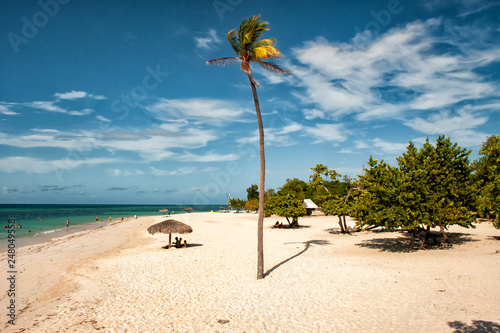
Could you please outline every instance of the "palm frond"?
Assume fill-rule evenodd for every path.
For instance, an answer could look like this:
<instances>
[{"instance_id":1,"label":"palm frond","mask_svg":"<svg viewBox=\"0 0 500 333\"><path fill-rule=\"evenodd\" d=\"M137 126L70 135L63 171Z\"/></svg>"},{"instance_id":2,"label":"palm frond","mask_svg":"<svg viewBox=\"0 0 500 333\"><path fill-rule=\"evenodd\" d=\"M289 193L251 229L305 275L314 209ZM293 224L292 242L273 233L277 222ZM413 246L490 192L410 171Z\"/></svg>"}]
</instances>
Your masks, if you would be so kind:
<instances>
[{"instance_id":1,"label":"palm frond","mask_svg":"<svg viewBox=\"0 0 500 333\"><path fill-rule=\"evenodd\" d=\"M258 59L262 59L279 58L280 54L278 50L271 46L261 46L259 47L254 47L251 54L253 59L258 60Z\"/></svg>"},{"instance_id":2,"label":"palm frond","mask_svg":"<svg viewBox=\"0 0 500 333\"><path fill-rule=\"evenodd\" d=\"M267 70L275 73L279 75L284 74L292 74L291 72L271 62L266 62L259 60L255 60Z\"/></svg>"},{"instance_id":3,"label":"palm frond","mask_svg":"<svg viewBox=\"0 0 500 333\"><path fill-rule=\"evenodd\" d=\"M221 57L223 58L218 58L212 59L206 62L207 65L218 65L222 66L234 64L236 60L238 60L241 58L237 57Z\"/></svg>"},{"instance_id":4,"label":"palm frond","mask_svg":"<svg viewBox=\"0 0 500 333\"><path fill-rule=\"evenodd\" d=\"M237 55L238 54L239 54L241 50L241 45L238 40L238 35L235 29L233 29L228 33L227 38L231 46Z\"/></svg>"},{"instance_id":5,"label":"palm frond","mask_svg":"<svg viewBox=\"0 0 500 333\"><path fill-rule=\"evenodd\" d=\"M280 51L274 47L276 40L273 38L259 39L264 32L269 30L269 26L268 22L263 22L259 21L260 15L256 15L243 19L238 30L233 29L228 32L227 39L237 56L218 58L207 61L207 65L221 65L223 66L235 63L239 59L241 62L240 69L248 75L252 84L259 87L261 86L255 80L252 75L250 64L252 61L256 61L267 70L277 74L291 74L291 72L271 62L261 60L280 58Z\"/></svg>"},{"instance_id":6,"label":"palm frond","mask_svg":"<svg viewBox=\"0 0 500 333\"><path fill-rule=\"evenodd\" d=\"M276 42L277 41L273 38L268 38L258 41L254 46L254 47L269 46L275 47L274 46L274 45Z\"/></svg>"}]
</instances>

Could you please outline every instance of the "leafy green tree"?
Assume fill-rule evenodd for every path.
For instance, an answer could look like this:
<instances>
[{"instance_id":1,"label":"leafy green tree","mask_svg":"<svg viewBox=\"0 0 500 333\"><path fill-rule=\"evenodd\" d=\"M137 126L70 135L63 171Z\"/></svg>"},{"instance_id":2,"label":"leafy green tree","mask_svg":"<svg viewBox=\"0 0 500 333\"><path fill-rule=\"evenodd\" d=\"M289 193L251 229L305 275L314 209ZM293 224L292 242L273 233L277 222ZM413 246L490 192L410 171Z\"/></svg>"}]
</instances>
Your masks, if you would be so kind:
<instances>
[{"instance_id":1,"label":"leafy green tree","mask_svg":"<svg viewBox=\"0 0 500 333\"><path fill-rule=\"evenodd\" d=\"M337 195L333 195L324 201L323 208L323 212L327 215L337 215L339 220L339 225L342 233L348 233L345 216L350 214L350 205L348 201L344 197Z\"/></svg>"},{"instance_id":2,"label":"leafy green tree","mask_svg":"<svg viewBox=\"0 0 500 333\"><path fill-rule=\"evenodd\" d=\"M268 199L265 206L265 213L269 216L275 214L286 218L288 222L291 227L299 227L298 218L308 213L304 207L304 201L300 199L293 193L283 194L279 192Z\"/></svg>"},{"instance_id":3,"label":"leafy green tree","mask_svg":"<svg viewBox=\"0 0 500 333\"><path fill-rule=\"evenodd\" d=\"M310 189L309 185L305 182L296 178L292 178L294 179L287 179L287 182L281 187L279 191L282 195L289 194L294 194L298 199L302 200L306 199L306 195L311 192Z\"/></svg>"},{"instance_id":4,"label":"leafy green tree","mask_svg":"<svg viewBox=\"0 0 500 333\"><path fill-rule=\"evenodd\" d=\"M350 214L357 220L360 225L373 226L383 226L387 228L395 228L400 227L403 223L404 219L400 219L400 214L397 203L399 194L400 182L399 178L400 174L399 171L383 161L379 162L370 156L368 163L369 168L365 170L365 174L360 177L360 186L363 190L357 200Z\"/></svg>"},{"instance_id":5,"label":"leafy green tree","mask_svg":"<svg viewBox=\"0 0 500 333\"><path fill-rule=\"evenodd\" d=\"M341 176L336 171L332 169L331 171L328 167L321 164L316 164L316 166L310 169L314 172L310 177L309 185L316 191L316 195L322 196L330 192L331 183L338 181L337 178Z\"/></svg>"},{"instance_id":6,"label":"leafy green tree","mask_svg":"<svg viewBox=\"0 0 500 333\"><path fill-rule=\"evenodd\" d=\"M431 228L439 228L445 243L449 242L445 229L450 225L458 224L464 227L473 227L474 218L471 211L473 200L472 195L471 168L468 158L469 152L451 143L450 139L440 135L434 147L428 140L419 151L411 142L402 156L397 158L398 168L392 167L383 161L379 163L371 157L368 163L369 168L360 179L360 184L363 190L358 199L353 214L361 225L383 226L387 228L400 228L414 229L419 236L418 228L425 227L429 236ZM421 240L423 248L425 241Z\"/></svg>"},{"instance_id":7,"label":"leafy green tree","mask_svg":"<svg viewBox=\"0 0 500 333\"><path fill-rule=\"evenodd\" d=\"M256 86L260 87L254 79L251 70L250 62L257 62L266 69L277 74L290 74L292 73L271 62L263 60L276 59L280 57L280 52L274 47L275 39L269 38L265 39L261 39L263 32L269 30L267 22L258 21L260 16L252 16L247 19L243 19L237 32L234 28L228 33L227 38L237 56L218 58L207 61L207 64L215 64L224 65L239 61L241 62L240 69L248 76L253 95L259 131L260 169L259 194L258 239L257 250L258 254L257 267L257 279L262 279L264 276L263 233L264 206L265 200L265 165L264 142L264 130Z\"/></svg>"},{"instance_id":8,"label":"leafy green tree","mask_svg":"<svg viewBox=\"0 0 500 333\"><path fill-rule=\"evenodd\" d=\"M486 216L489 221L494 214L493 223L496 228L500 228L500 136L494 135L487 138L486 142L484 142L479 152L480 158L474 162L475 175L478 189L477 193L476 206L481 217Z\"/></svg>"},{"instance_id":9,"label":"leafy green tree","mask_svg":"<svg viewBox=\"0 0 500 333\"><path fill-rule=\"evenodd\" d=\"M258 199L259 199L259 189L257 185L256 184L252 184L251 186L247 188L247 200Z\"/></svg>"},{"instance_id":10,"label":"leafy green tree","mask_svg":"<svg viewBox=\"0 0 500 333\"><path fill-rule=\"evenodd\" d=\"M259 200L255 198L252 199L247 201L245 205L245 209L248 211L258 211L259 207Z\"/></svg>"},{"instance_id":11,"label":"leafy green tree","mask_svg":"<svg viewBox=\"0 0 500 333\"><path fill-rule=\"evenodd\" d=\"M231 209L235 209L239 210L240 209L244 209L246 204L246 201L242 199L232 198L231 198L228 203Z\"/></svg>"}]
</instances>

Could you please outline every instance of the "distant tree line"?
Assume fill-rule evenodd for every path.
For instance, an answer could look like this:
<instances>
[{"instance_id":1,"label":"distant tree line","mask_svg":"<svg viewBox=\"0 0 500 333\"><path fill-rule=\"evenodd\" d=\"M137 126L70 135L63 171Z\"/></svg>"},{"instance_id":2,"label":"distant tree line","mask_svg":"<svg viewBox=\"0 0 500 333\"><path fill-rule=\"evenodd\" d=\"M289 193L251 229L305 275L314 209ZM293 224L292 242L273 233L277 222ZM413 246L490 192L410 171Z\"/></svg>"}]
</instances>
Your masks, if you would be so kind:
<instances>
[{"instance_id":1,"label":"distant tree line","mask_svg":"<svg viewBox=\"0 0 500 333\"><path fill-rule=\"evenodd\" d=\"M378 161L371 156L368 162L368 166L357 179L350 179L321 164L311 168L312 172L307 182L295 178L287 180L281 188L267 190L265 194L265 216L274 214L285 217L292 228L298 226L298 218L306 213L303 200L310 197L328 215L338 215L341 233L348 232L345 220L345 216L351 216L356 222L357 229L380 227L391 229L399 228L412 230L419 239L423 248L430 239L437 242L430 228L438 228L444 243L450 242L445 230L451 225L459 225L467 228L473 227L477 217L484 218L493 223L496 228L500 228L500 137L494 134L483 143L477 161L469 162L470 151L462 148L448 138L440 136L434 145L427 140L419 150L410 140L405 152L397 158L397 166L392 166L382 160ZM230 208L257 211L259 204L259 193L257 185L251 185L247 190L247 200L232 198L229 202Z\"/></svg>"}]
</instances>

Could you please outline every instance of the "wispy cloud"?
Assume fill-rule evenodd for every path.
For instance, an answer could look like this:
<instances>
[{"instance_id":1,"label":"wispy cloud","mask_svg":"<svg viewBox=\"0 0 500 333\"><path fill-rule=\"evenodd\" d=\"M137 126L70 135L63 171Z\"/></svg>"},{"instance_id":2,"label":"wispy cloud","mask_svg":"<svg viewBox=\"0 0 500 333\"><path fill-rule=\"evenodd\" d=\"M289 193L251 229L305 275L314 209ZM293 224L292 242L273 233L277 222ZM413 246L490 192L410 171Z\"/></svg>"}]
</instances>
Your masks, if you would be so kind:
<instances>
[{"instance_id":1,"label":"wispy cloud","mask_svg":"<svg viewBox=\"0 0 500 333\"><path fill-rule=\"evenodd\" d=\"M171 176L178 175L176 176L190 174L194 172L198 168L194 167L182 167L176 170L172 170L172 171L158 169L154 167L151 166L150 169L151 169L151 173L156 176Z\"/></svg>"},{"instance_id":2,"label":"wispy cloud","mask_svg":"<svg viewBox=\"0 0 500 333\"><path fill-rule=\"evenodd\" d=\"M348 136L352 132L347 129L341 124L317 124L316 126L303 128L305 129L303 130L316 140L312 143L333 142L342 142L346 141Z\"/></svg>"},{"instance_id":3,"label":"wispy cloud","mask_svg":"<svg viewBox=\"0 0 500 333\"><path fill-rule=\"evenodd\" d=\"M300 124L287 120L283 121L287 124L282 127L276 128L264 128L265 136L265 144L269 146L291 146L297 144L290 134L300 132L304 127ZM259 133L256 129L251 136L247 137L243 137L237 140L238 143L243 144L257 144L259 140Z\"/></svg>"},{"instance_id":4,"label":"wispy cloud","mask_svg":"<svg viewBox=\"0 0 500 333\"><path fill-rule=\"evenodd\" d=\"M73 102L67 102L85 98L97 100L103 100L107 98L102 95L95 95L82 91L74 91L64 93L55 93L54 96L57 99L50 101L33 101L20 103L14 102L0 102L0 114L13 115L21 114L12 110L14 108L20 110L24 108L31 108L48 112L66 114L76 116L85 116L95 111L90 108L85 108L81 110L68 109L68 108L60 104L75 103Z\"/></svg>"},{"instance_id":5,"label":"wispy cloud","mask_svg":"<svg viewBox=\"0 0 500 333\"><path fill-rule=\"evenodd\" d=\"M221 43L221 39L218 37L216 32L214 29L210 29L206 35L207 36L201 37L195 37L195 39L196 47L202 49L210 49L214 48L214 45L219 44Z\"/></svg>"},{"instance_id":6,"label":"wispy cloud","mask_svg":"<svg viewBox=\"0 0 500 333\"><path fill-rule=\"evenodd\" d=\"M198 155L187 152L182 155L174 158L177 160L185 162L214 162L231 161L239 159L238 155L234 154L227 154L223 155L211 152L205 153L207 154Z\"/></svg>"},{"instance_id":7,"label":"wispy cloud","mask_svg":"<svg viewBox=\"0 0 500 333\"><path fill-rule=\"evenodd\" d=\"M458 27L439 19L430 19L424 22L416 21L408 24L404 27L393 29L361 46L354 43L335 44L322 39L308 43L302 47L294 49L293 53L301 65L292 67L296 79L293 84L299 88L294 93L305 105L304 114L307 119L336 119L348 115L354 115L358 120L365 121L377 119L402 119L407 126L419 121L412 118L423 113L445 110L455 112L465 105L469 105L472 110L480 108L487 99L500 98L500 89L484 75L484 68L500 60L500 44L488 40L489 31L467 26ZM471 121L478 126L483 120Z\"/></svg>"},{"instance_id":8,"label":"wispy cloud","mask_svg":"<svg viewBox=\"0 0 500 333\"><path fill-rule=\"evenodd\" d=\"M129 130L116 128L105 132L99 131L77 130L70 132L64 132L51 129L34 129L30 133L18 135L0 133L0 145L5 145L22 148L39 148L44 147L64 149L74 151L89 151L103 149L113 152L117 151L134 152L147 161L159 161L181 155L170 150L175 149L194 149L206 147L210 141L214 141L218 138L214 131L192 126L188 127L184 124L165 124L155 128L136 130Z\"/></svg>"},{"instance_id":9,"label":"wispy cloud","mask_svg":"<svg viewBox=\"0 0 500 333\"><path fill-rule=\"evenodd\" d=\"M144 108L160 120L168 122L176 120L191 121L195 124L208 124L216 126L225 126L233 122L241 122L244 114L251 111L246 109L233 102L224 100L196 98L190 99L166 99L162 98L155 103Z\"/></svg>"},{"instance_id":10,"label":"wispy cloud","mask_svg":"<svg viewBox=\"0 0 500 333\"><path fill-rule=\"evenodd\" d=\"M101 121L104 122L111 122L111 120L103 116L99 115L97 115L96 118Z\"/></svg>"},{"instance_id":11,"label":"wispy cloud","mask_svg":"<svg viewBox=\"0 0 500 333\"><path fill-rule=\"evenodd\" d=\"M374 138L376 139L371 140L373 147L377 148L382 152L386 154L393 154L398 155L404 153L405 150L406 152L406 148L409 144L409 142L407 143L401 143L389 142L385 140L378 138Z\"/></svg>"},{"instance_id":12,"label":"wispy cloud","mask_svg":"<svg viewBox=\"0 0 500 333\"><path fill-rule=\"evenodd\" d=\"M108 172L112 174L114 176L133 176L142 175L146 173L142 171L137 169L130 170L126 170L118 169L114 168L116 169L108 169Z\"/></svg>"},{"instance_id":13,"label":"wispy cloud","mask_svg":"<svg viewBox=\"0 0 500 333\"><path fill-rule=\"evenodd\" d=\"M108 163L117 162L117 159L107 158L93 158L78 160L74 159L44 160L37 158L22 156L11 156L9 157L0 158L0 171L6 172L8 173L21 172L37 174L42 174L52 172L56 172L59 170L75 169L81 166L93 166Z\"/></svg>"},{"instance_id":14,"label":"wispy cloud","mask_svg":"<svg viewBox=\"0 0 500 333\"><path fill-rule=\"evenodd\" d=\"M0 114L7 115L19 115L19 113L11 110L11 107L9 105L3 104L0 103Z\"/></svg>"},{"instance_id":15,"label":"wispy cloud","mask_svg":"<svg viewBox=\"0 0 500 333\"><path fill-rule=\"evenodd\" d=\"M72 90L71 92L61 93L55 93L54 95L57 99L68 100L73 100L87 97L90 98L97 99L99 100L106 99L106 97L102 95L98 95L90 94L84 91L78 91Z\"/></svg>"},{"instance_id":16,"label":"wispy cloud","mask_svg":"<svg viewBox=\"0 0 500 333\"><path fill-rule=\"evenodd\" d=\"M90 114L94 112L94 110L89 108L86 108L80 111L68 111L69 116L70 115L79 116L84 116Z\"/></svg>"},{"instance_id":17,"label":"wispy cloud","mask_svg":"<svg viewBox=\"0 0 500 333\"><path fill-rule=\"evenodd\" d=\"M461 145L468 146L479 146L486 140L487 134L475 129L488 122L488 116L479 116L469 111L470 107L466 107L453 114L448 111L442 111L431 115L426 119L420 118L418 117L408 121L404 124L423 134L436 135L443 134L448 136Z\"/></svg>"},{"instance_id":18,"label":"wispy cloud","mask_svg":"<svg viewBox=\"0 0 500 333\"><path fill-rule=\"evenodd\" d=\"M67 110L59 106L55 105L56 101L33 101L35 102L24 103L24 105L34 108L40 109L43 110L50 112L65 113L67 112Z\"/></svg>"}]
</instances>

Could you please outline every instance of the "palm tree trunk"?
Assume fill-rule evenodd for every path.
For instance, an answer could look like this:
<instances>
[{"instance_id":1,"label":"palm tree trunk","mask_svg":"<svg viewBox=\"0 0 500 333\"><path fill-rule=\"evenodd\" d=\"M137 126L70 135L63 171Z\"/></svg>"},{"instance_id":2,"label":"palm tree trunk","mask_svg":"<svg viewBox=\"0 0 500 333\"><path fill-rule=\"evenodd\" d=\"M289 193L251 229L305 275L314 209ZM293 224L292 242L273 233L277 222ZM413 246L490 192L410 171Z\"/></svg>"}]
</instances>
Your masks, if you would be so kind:
<instances>
[{"instance_id":1,"label":"palm tree trunk","mask_svg":"<svg viewBox=\"0 0 500 333\"><path fill-rule=\"evenodd\" d=\"M257 93L255 85L253 80L251 74L248 74L253 94L259 130L259 139L260 161L260 170L259 193L258 225L257 246L258 257L257 258L257 279L261 279L264 278L264 264L263 241L263 225L264 215L265 193L265 164L264 141L264 130Z\"/></svg>"}]
</instances>

